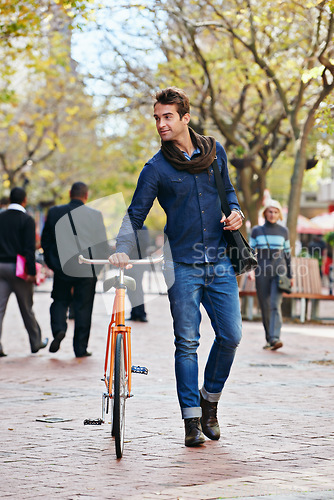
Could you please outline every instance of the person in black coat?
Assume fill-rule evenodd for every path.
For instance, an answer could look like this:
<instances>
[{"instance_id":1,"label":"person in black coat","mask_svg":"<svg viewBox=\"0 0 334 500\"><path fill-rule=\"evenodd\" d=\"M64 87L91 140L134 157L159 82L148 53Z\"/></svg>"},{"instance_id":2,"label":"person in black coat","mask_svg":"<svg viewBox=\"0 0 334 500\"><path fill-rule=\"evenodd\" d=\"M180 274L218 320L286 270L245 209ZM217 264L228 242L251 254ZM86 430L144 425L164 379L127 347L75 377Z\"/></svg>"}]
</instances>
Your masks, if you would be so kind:
<instances>
[{"instance_id":1,"label":"person in black coat","mask_svg":"<svg viewBox=\"0 0 334 500\"><path fill-rule=\"evenodd\" d=\"M144 265L135 265L130 269L125 271L127 275L135 279L136 283L136 290L127 289L127 293L131 304L131 312L129 320L143 322L147 322L147 315L145 310L143 284L142 284L144 272L149 269ZM132 251L130 255L130 259L144 259L147 255L147 250L150 245L150 241L149 232L147 226L143 225L142 229L136 232L136 246Z\"/></svg>"},{"instance_id":2,"label":"person in black coat","mask_svg":"<svg viewBox=\"0 0 334 500\"><path fill-rule=\"evenodd\" d=\"M73 308L75 325L74 326L73 348L76 358L84 357L92 355L87 350L91 325L91 321L97 276L101 267L83 265L79 264L77 257L81 254L88 258L102 259L107 257L110 250L107 240L106 232L101 212L85 206L88 198L88 186L82 182L77 182L72 185L70 192L70 202L64 205L52 207L48 213L41 237L41 245L43 249L45 262L50 269L54 272L53 287L51 295L53 302L50 307L51 327L54 339L50 346L50 352L54 353L58 351L67 331L67 313L70 303Z\"/></svg>"},{"instance_id":3,"label":"person in black coat","mask_svg":"<svg viewBox=\"0 0 334 500\"><path fill-rule=\"evenodd\" d=\"M32 309L33 305L33 298L34 284L36 280L35 249L35 222L33 218L27 214L25 208L27 200L25 189L19 187L15 187L11 190L10 197L10 204L8 208L0 213L0 357L6 356L1 343L2 325L9 297L13 291L16 296L24 324L29 336L30 345L32 353L36 353L41 349L46 347L49 339L41 340L41 330ZM27 275L26 279L22 279L16 276L16 262L18 254L23 256L26 260L26 267Z\"/></svg>"}]
</instances>

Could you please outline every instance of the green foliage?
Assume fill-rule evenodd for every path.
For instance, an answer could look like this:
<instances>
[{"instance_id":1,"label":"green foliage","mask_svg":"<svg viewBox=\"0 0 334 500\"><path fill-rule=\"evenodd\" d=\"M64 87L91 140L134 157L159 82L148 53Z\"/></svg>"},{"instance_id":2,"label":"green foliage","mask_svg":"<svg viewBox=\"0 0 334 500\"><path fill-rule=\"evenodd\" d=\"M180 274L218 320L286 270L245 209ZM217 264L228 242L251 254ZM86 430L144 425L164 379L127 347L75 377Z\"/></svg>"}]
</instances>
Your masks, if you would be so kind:
<instances>
[{"instance_id":1,"label":"green foliage","mask_svg":"<svg viewBox=\"0 0 334 500\"><path fill-rule=\"evenodd\" d=\"M334 232L330 232L324 235L324 240L330 245L334 247Z\"/></svg>"},{"instance_id":2,"label":"green foliage","mask_svg":"<svg viewBox=\"0 0 334 500\"><path fill-rule=\"evenodd\" d=\"M0 168L6 190L11 183L28 179L37 199L43 191L43 201L60 197L66 201L68 186L80 177L91 185L91 196L98 197L123 190L127 203L131 197L140 171L145 162L160 147L152 118L152 93L159 87L174 85L184 88L191 97L193 123L202 133L215 135L227 147L229 159L248 160L243 172L232 169L232 177L237 184L244 209L255 216L265 188L269 187L272 195L285 202L288 196L294 153L300 145L311 111L331 82L330 73L334 40L329 31L333 1L308 0L305 4L287 0L277 2L236 0L225 2L214 0L152 0L148 2L104 2L100 12L94 2L62 0L0 0L1 14L0 37L0 138L1 143ZM103 64L98 75L104 96L99 102L101 108L93 110L93 101L86 95L81 79L70 57L70 39L74 28L79 29L89 18L91 26L103 30L103 41L100 45ZM333 94L329 93L317 110L311 127L320 134L313 141L321 140L321 133L333 133ZM305 183L317 174L319 166L305 175ZM311 156L316 148L311 144L307 149ZM156 220L162 223L164 217L157 213ZM93 67L96 71L99 58L95 57Z\"/></svg>"},{"instance_id":3,"label":"green foliage","mask_svg":"<svg viewBox=\"0 0 334 500\"><path fill-rule=\"evenodd\" d=\"M317 111L316 116L316 124L317 130L321 133L325 135L334 135L334 95L330 94L322 104Z\"/></svg>"},{"instance_id":4,"label":"green foliage","mask_svg":"<svg viewBox=\"0 0 334 500\"><path fill-rule=\"evenodd\" d=\"M62 190L62 183L69 183L81 173L87 176L87 172L92 168L92 157L97 149L95 110L93 110L92 99L85 94L80 75L75 71L70 52L72 29L87 18L89 1L42 0L6 1L1 0L0 50L2 55L0 62L0 142L0 171L3 181L0 191L1 196L6 195L13 184L29 183L32 194L29 199L33 202L55 199Z\"/></svg>"},{"instance_id":5,"label":"green foliage","mask_svg":"<svg viewBox=\"0 0 334 500\"><path fill-rule=\"evenodd\" d=\"M138 3L126 2L121 5L126 19L135 11L136 23L125 22L121 27L108 25L104 33L109 40L109 58L113 63L108 80L111 96L119 95L132 105L121 106L127 121L138 103L142 104L155 88L171 85L181 87L189 94L192 105L192 122L201 133L214 135L225 145L230 159L245 160L242 171L238 172L239 195L245 209L256 219L256 210L261 204L264 190L268 184L276 191L280 190L286 200L289 191L294 151L297 168L301 169L292 189L300 189L305 163L297 161L300 155L305 159L308 137L313 127L313 114L331 91L333 38L332 2L313 0L302 3L286 0L278 2L237 0L223 2L216 0L185 1L171 0L152 0L147 8L147 2ZM148 47L159 47L160 55L155 61L146 55ZM299 195L297 190L293 200L299 204ZM117 8L111 5L109 19ZM104 58L108 46L103 44ZM324 111L319 120L330 112ZM327 119L327 132L331 122ZM147 26L144 31L137 26Z\"/></svg>"}]
</instances>

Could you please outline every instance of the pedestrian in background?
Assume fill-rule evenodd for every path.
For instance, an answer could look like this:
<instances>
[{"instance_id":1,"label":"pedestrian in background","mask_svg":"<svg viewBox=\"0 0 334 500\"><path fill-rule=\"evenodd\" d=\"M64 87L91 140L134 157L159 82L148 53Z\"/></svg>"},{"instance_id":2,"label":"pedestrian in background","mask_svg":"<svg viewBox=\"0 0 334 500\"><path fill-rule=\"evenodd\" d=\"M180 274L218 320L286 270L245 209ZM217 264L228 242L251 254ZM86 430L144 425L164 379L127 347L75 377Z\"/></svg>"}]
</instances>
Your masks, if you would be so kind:
<instances>
[{"instance_id":1,"label":"pedestrian in background","mask_svg":"<svg viewBox=\"0 0 334 500\"><path fill-rule=\"evenodd\" d=\"M15 293L23 321L29 336L30 345L32 353L36 353L41 349L46 347L48 339L42 340L40 327L35 317L33 310L33 299L34 285L36 282L36 272L35 249L36 242L35 229L35 222L33 218L26 213L26 208L27 198L25 190L19 187L15 187L11 190L10 197L10 204L7 210L1 211L0 216L0 357L6 356L1 343L1 338L3 321L9 297L12 292ZM16 276L16 262L18 254L23 256L26 260L26 267L27 275L26 279L22 279Z\"/></svg>"},{"instance_id":2,"label":"pedestrian in background","mask_svg":"<svg viewBox=\"0 0 334 500\"><path fill-rule=\"evenodd\" d=\"M313 258L317 259L319 264L319 270L321 278L323 277L324 262L326 261L327 255L327 247L325 242L322 237L322 235L316 235L318 234L312 236L312 238L307 247L310 257Z\"/></svg>"},{"instance_id":3,"label":"pedestrian in background","mask_svg":"<svg viewBox=\"0 0 334 500\"><path fill-rule=\"evenodd\" d=\"M116 253L108 258L113 265L126 267L133 247L135 243L131 237L131 229L140 230L156 197L167 215L165 230L172 256L165 254L164 272L173 320L175 340L175 368L178 398L185 427L185 446L200 446L205 440L203 433L210 439L217 440L221 437L217 414L217 407L223 388L228 377L241 336L241 318L238 287L234 271L225 251L224 231L240 229L243 217L235 191L229 179L226 154L222 146L212 137L206 137L198 134L189 127L190 117L189 99L183 90L170 87L155 93L154 114L157 131L161 139L161 148L153 158L146 163L140 175L132 201L117 238ZM197 350L199 345L201 316L200 307L202 303L210 318L215 335L204 373L204 384L199 391ZM212 165L216 157L232 213L226 218L222 213Z\"/></svg>"},{"instance_id":4,"label":"pedestrian in background","mask_svg":"<svg viewBox=\"0 0 334 500\"><path fill-rule=\"evenodd\" d=\"M256 278L256 290L262 316L262 321L264 326L266 342L264 349L276 350L284 346L281 340L282 314L281 310L282 300L282 293L278 287L278 283L279 275L286 274L292 281L289 233L287 228L279 224L278 221L283 219L282 207L278 201L274 200L269 200L266 204L263 210L263 215L265 219L264 225L254 227L251 234L250 243L253 249L257 251L258 266L256 270L251 272L249 276L252 279Z\"/></svg>"},{"instance_id":5,"label":"pedestrian in background","mask_svg":"<svg viewBox=\"0 0 334 500\"><path fill-rule=\"evenodd\" d=\"M325 283L327 287L328 285L329 290L329 294L332 295L333 293L333 283L334 279L333 262L333 247L328 242L327 244L327 248L325 258L323 264L323 275L327 281Z\"/></svg>"},{"instance_id":6,"label":"pedestrian in background","mask_svg":"<svg viewBox=\"0 0 334 500\"><path fill-rule=\"evenodd\" d=\"M54 272L53 285L51 296L53 301L50 307L51 330L54 338L50 346L50 352L54 353L58 351L67 331L67 312L71 303L74 314L74 326L73 347L76 358L86 357L92 355L87 350L91 326L91 320L98 270L97 266L83 266L78 263L78 255L82 253L85 257L99 259L105 258L110 252L105 229L101 212L85 206L88 198L88 186L82 182L77 182L72 185L70 192L70 202L64 205L52 207L48 213L41 237L41 244L44 251L45 264Z\"/></svg>"},{"instance_id":7,"label":"pedestrian in background","mask_svg":"<svg viewBox=\"0 0 334 500\"><path fill-rule=\"evenodd\" d=\"M147 322L147 315L145 309L144 299L143 282L142 284L144 272L147 270L145 265L136 265L126 271L126 275L127 275L135 279L136 283L136 289L134 290L127 289L127 293L131 304L131 312L129 320L143 322ZM148 229L144 224L141 230L137 231L136 238L136 244L129 257L133 260L146 258L147 254L147 250L150 245L150 238Z\"/></svg>"}]
</instances>

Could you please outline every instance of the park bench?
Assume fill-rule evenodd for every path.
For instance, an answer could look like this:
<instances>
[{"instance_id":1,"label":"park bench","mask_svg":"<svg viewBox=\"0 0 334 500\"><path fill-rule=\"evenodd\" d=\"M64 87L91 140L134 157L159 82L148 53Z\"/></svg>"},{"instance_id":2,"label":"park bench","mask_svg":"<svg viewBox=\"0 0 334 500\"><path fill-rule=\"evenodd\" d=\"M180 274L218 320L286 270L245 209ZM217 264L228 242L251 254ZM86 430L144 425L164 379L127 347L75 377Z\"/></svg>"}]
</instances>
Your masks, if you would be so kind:
<instances>
[{"instance_id":1,"label":"park bench","mask_svg":"<svg viewBox=\"0 0 334 500\"><path fill-rule=\"evenodd\" d=\"M291 309L291 317L298 317L302 323L304 323L307 317L308 302L311 302L311 320L319 320L319 304L321 300L334 301L334 295L324 294L322 290L321 278L317 259L302 257L293 257L291 264L292 265L293 283L292 294L283 293L284 298L292 300ZM243 317L252 320L253 316L254 303L256 298L256 291L255 282L248 279L247 274L243 274L239 279L239 295L241 299L241 306ZM297 315L297 304L298 300L300 304L298 316Z\"/></svg>"}]
</instances>

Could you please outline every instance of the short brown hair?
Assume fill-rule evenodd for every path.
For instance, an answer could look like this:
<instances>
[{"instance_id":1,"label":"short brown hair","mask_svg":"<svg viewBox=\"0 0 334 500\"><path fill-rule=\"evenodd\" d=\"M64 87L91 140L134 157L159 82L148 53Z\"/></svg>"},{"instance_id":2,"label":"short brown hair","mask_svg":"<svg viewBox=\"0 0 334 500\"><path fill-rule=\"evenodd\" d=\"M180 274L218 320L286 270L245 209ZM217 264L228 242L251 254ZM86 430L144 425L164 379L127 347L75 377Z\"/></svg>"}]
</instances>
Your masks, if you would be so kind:
<instances>
[{"instance_id":1,"label":"short brown hair","mask_svg":"<svg viewBox=\"0 0 334 500\"><path fill-rule=\"evenodd\" d=\"M176 87L168 87L168 88L160 90L156 92L155 97L154 108L157 103L159 103L164 105L169 104L177 104L177 111L181 119L186 113L190 113L190 105L189 98L183 90Z\"/></svg>"}]
</instances>

